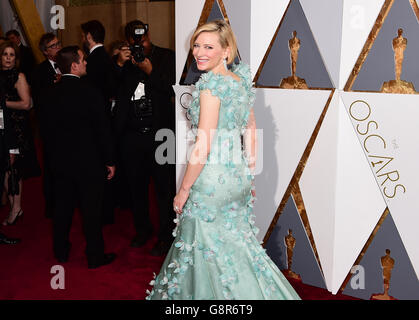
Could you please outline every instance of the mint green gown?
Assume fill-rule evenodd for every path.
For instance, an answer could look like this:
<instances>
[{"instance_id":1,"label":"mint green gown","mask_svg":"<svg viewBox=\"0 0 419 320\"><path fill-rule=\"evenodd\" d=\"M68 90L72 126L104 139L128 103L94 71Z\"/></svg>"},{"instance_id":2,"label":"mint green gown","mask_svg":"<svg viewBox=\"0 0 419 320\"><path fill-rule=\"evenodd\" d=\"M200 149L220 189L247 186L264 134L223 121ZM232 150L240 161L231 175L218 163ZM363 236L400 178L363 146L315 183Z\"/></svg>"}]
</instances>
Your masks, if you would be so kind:
<instances>
[{"instance_id":1,"label":"mint green gown","mask_svg":"<svg viewBox=\"0 0 419 320\"><path fill-rule=\"evenodd\" d=\"M250 68L246 65L242 63L233 66L232 71L242 79L237 81L231 77L210 72L203 74L195 85L192 104L188 110L193 127L197 128L200 109L199 95L201 91L207 89L221 100L217 130L206 164L191 189L190 194L181 214L175 221L177 225L173 233L175 238L158 275L150 283L153 287L147 291L148 295L146 299L216 300L231 299L249 300L268 299L300 299L297 294L278 268L267 255L255 236L258 231L254 224L252 186L253 177L249 169L242 150L241 136L246 128L250 110L253 105L255 93L252 87Z\"/></svg>"}]
</instances>

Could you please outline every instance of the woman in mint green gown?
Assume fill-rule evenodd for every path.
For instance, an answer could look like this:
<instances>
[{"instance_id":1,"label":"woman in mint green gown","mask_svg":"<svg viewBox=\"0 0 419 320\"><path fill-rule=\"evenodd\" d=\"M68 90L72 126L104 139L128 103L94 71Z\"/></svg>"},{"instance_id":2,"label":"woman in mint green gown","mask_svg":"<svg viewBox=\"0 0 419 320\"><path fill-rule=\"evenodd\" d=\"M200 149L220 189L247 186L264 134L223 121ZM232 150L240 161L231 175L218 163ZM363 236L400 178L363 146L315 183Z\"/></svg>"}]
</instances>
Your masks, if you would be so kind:
<instances>
[{"instance_id":1,"label":"woman in mint green gown","mask_svg":"<svg viewBox=\"0 0 419 320\"><path fill-rule=\"evenodd\" d=\"M192 123L196 130L196 139L180 189L174 200L174 209L177 213L176 227L173 233L175 239L157 276L151 281L152 289L147 291L148 295L146 299L206 299L236 299L245 300L268 299L300 299L297 294L278 268L268 256L256 237L257 229L254 225L254 217L252 210L255 195L253 186L256 148L256 129L253 107L255 94L252 88L250 67L242 63L235 65L229 70L226 65L233 62L236 56L237 48L234 36L228 24L220 20L207 23L197 29L191 39L191 46L199 70L206 71L195 84L196 88L193 94L193 102L188 110Z\"/></svg>"}]
</instances>

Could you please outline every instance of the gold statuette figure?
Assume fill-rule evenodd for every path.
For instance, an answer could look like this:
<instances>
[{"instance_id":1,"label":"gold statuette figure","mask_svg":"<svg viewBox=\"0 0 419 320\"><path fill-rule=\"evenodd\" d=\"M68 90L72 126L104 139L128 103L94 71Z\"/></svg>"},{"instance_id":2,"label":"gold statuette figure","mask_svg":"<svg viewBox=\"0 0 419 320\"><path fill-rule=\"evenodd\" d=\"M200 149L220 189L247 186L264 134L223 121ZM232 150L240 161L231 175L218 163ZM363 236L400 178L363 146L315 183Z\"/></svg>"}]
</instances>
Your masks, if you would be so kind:
<instances>
[{"instance_id":1,"label":"gold statuette figure","mask_svg":"<svg viewBox=\"0 0 419 320\"><path fill-rule=\"evenodd\" d=\"M389 289L390 285L391 272L394 266L394 259L390 257L390 250L386 248L386 255L382 257L381 258L381 263L383 271L384 289L384 293L380 294L375 294L371 296L371 299L378 300L396 300L396 299L388 294Z\"/></svg>"},{"instance_id":2,"label":"gold statuette figure","mask_svg":"<svg viewBox=\"0 0 419 320\"><path fill-rule=\"evenodd\" d=\"M402 36L403 32L403 29L399 28L397 37L393 39L393 45L395 65L395 80L391 80L386 82L382 85L381 92L388 93L416 94L415 88L412 83L407 81L401 80L402 67L404 58L404 52L407 46L407 39Z\"/></svg>"},{"instance_id":3,"label":"gold statuette figure","mask_svg":"<svg viewBox=\"0 0 419 320\"><path fill-rule=\"evenodd\" d=\"M286 274L290 277L296 279L301 280L301 277L297 274L291 270L292 264L293 251L296 243L296 239L292 236L292 231L293 230L289 229L288 234L285 238L285 242L287 247L287 259L288 267L286 271Z\"/></svg>"},{"instance_id":4,"label":"gold statuette figure","mask_svg":"<svg viewBox=\"0 0 419 320\"><path fill-rule=\"evenodd\" d=\"M300 44L300 39L297 38L297 32L293 30L293 37L289 41L289 46L291 61L291 68L292 76L282 79L280 84L280 88L289 89L309 89L304 79L302 79L296 76L296 71L298 56L298 52L300 48L301 42Z\"/></svg>"}]
</instances>

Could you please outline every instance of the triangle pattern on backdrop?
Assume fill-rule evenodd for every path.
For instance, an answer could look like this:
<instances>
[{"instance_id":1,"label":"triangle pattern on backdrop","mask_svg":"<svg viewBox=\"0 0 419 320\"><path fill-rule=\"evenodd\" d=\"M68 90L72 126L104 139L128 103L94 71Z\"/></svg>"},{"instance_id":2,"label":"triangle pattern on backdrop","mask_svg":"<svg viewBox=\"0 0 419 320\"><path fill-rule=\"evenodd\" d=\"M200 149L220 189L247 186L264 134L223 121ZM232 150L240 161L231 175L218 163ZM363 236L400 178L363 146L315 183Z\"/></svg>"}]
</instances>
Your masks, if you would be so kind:
<instances>
[{"instance_id":1,"label":"triangle pattern on backdrop","mask_svg":"<svg viewBox=\"0 0 419 320\"><path fill-rule=\"evenodd\" d=\"M394 261L394 266L389 268L391 272L388 295L400 300L415 300L419 299L419 283L417 279L413 268L397 229L390 213L384 220L370 245L361 260L359 264L361 271L355 272L343 291L344 294L364 299L370 299L372 295L384 293L383 268L381 264L381 258L386 255L386 249L390 249L390 256Z\"/></svg>"},{"instance_id":2,"label":"triangle pattern on backdrop","mask_svg":"<svg viewBox=\"0 0 419 320\"><path fill-rule=\"evenodd\" d=\"M365 158L341 100L339 91L335 91L322 125L299 182L302 195L328 290L333 293L337 292L375 226L385 207L385 203L376 185L374 178L365 162Z\"/></svg>"},{"instance_id":3,"label":"triangle pattern on backdrop","mask_svg":"<svg viewBox=\"0 0 419 320\"><path fill-rule=\"evenodd\" d=\"M252 74L252 78L254 78L263 59L267 49L275 34L278 26L289 4L289 0L260 0L256 1L251 1L251 22L250 20L251 34L250 36L251 40L251 59L250 63ZM265 9L269 7L269 10ZM263 29L263 32L259 31Z\"/></svg>"},{"instance_id":4,"label":"triangle pattern on backdrop","mask_svg":"<svg viewBox=\"0 0 419 320\"><path fill-rule=\"evenodd\" d=\"M297 209L292 197L289 197L286 205L278 220L276 225L265 247L268 254L277 265L280 270L286 270L288 267L288 262L287 247L285 238L289 235L289 229L292 229L292 235L295 239L291 263L291 270L295 273L299 275L303 283L326 289L323 276L311 245Z\"/></svg>"},{"instance_id":5,"label":"triangle pattern on backdrop","mask_svg":"<svg viewBox=\"0 0 419 320\"><path fill-rule=\"evenodd\" d=\"M245 62L250 65L250 45L251 23L249 23L251 16L251 0L222 0L226 11L231 28L234 30L235 38L236 36L237 45L240 49L240 58Z\"/></svg>"},{"instance_id":6,"label":"triangle pattern on backdrop","mask_svg":"<svg viewBox=\"0 0 419 320\"><path fill-rule=\"evenodd\" d=\"M332 89L333 85L330 78L315 40L299 0L291 0L287 9L282 19L261 64L255 78L256 86L261 87L268 87L288 89Z\"/></svg>"},{"instance_id":7,"label":"triangle pattern on backdrop","mask_svg":"<svg viewBox=\"0 0 419 320\"><path fill-rule=\"evenodd\" d=\"M385 4L389 7L388 12L369 51L361 54L368 54L360 67L359 72L353 82L349 90L356 91L379 92L392 93L417 93L419 86L419 65L416 58L419 54L419 43L416 39L419 32L419 23L414 8L417 4L408 0L387 0Z\"/></svg>"},{"instance_id":8,"label":"triangle pattern on backdrop","mask_svg":"<svg viewBox=\"0 0 419 320\"><path fill-rule=\"evenodd\" d=\"M366 52L369 45L369 41L373 34L375 34L377 26L377 22L381 21L379 17L383 16L386 11L386 7L384 6L385 0L371 0L367 1L363 0L344 0L342 27L342 38L341 61L340 70L339 89L343 90L346 86L348 79L352 78L352 69L356 70L361 52Z\"/></svg>"},{"instance_id":9,"label":"triangle pattern on backdrop","mask_svg":"<svg viewBox=\"0 0 419 320\"><path fill-rule=\"evenodd\" d=\"M261 231L258 235L259 240L263 239L273 219L293 176L322 113L331 95L331 91L321 90L281 90L266 88L257 88L254 108L256 121L263 124L263 141L264 149L259 142L258 152L263 152L263 163L258 154L257 169L258 173L255 178L256 189L265 190L257 195L258 200L255 204L256 223ZM258 170L261 166L264 170Z\"/></svg>"},{"instance_id":10,"label":"triangle pattern on backdrop","mask_svg":"<svg viewBox=\"0 0 419 320\"><path fill-rule=\"evenodd\" d=\"M365 159L374 175L376 182L389 209L405 246L417 275L419 275L419 252L416 247L419 242L419 235L415 221L416 214L419 210L419 203L416 198L419 193L419 173L416 169L416 163L415 159L419 158L419 137L411 132L416 132L419 125L419 97L415 95L410 95L351 92L343 92L342 97L346 108L365 155Z\"/></svg>"},{"instance_id":11,"label":"triangle pattern on backdrop","mask_svg":"<svg viewBox=\"0 0 419 320\"><path fill-rule=\"evenodd\" d=\"M190 52L190 47L189 40L195 29L198 24L200 16L204 8L205 0L177 0L175 8L176 20L176 83L179 83L185 66L185 61L188 61L188 56ZM188 14L189 12L190 19L181 19L187 9Z\"/></svg>"},{"instance_id":12,"label":"triangle pattern on backdrop","mask_svg":"<svg viewBox=\"0 0 419 320\"><path fill-rule=\"evenodd\" d=\"M339 79L340 62L341 56L342 28L343 0L318 0L314 1L310 0L299 0L304 11L317 44L333 83L334 87L338 89ZM327 11L327 22L324 18Z\"/></svg>"},{"instance_id":13,"label":"triangle pattern on backdrop","mask_svg":"<svg viewBox=\"0 0 419 320\"><path fill-rule=\"evenodd\" d=\"M343 102L341 98L341 92L338 92L339 98L339 124L337 177L336 184L334 240L334 267L332 292L335 294L341 286L352 266L368 239L386 207L386 203L377 187L375 179L368 165L365 161L365 156L354 131Z\"/></svg>"}]
</instances>

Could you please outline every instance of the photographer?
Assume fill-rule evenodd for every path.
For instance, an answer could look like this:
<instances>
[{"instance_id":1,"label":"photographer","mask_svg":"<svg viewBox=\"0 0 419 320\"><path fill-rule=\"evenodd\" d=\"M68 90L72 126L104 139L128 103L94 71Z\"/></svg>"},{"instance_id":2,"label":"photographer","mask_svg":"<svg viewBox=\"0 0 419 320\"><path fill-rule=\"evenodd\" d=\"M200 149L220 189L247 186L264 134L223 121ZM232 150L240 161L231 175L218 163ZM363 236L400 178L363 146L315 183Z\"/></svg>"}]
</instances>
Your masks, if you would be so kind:
<instances>
[{"instance_id":1,"label":"photographer","mask_svg":"<svg viewBox=\"0 0 419 320\"><path fill-rule=\"evenodd\" d=\"M157 131L164 128L174 131L175 122L174 95L172 86L175 82L175 59L173 50L161 48L151 43L149 26L138 20L127 23L125 30L125 35L130 45L131 59L123 64L121 75L121 80L115 113L115 131L130 192L131 208L133 212L135 227L137 234L130 244L134 247L141 247L151 238L153 230L149 215L149 183L152 176L156 192L159 214L159 228L158 241L150 253L156 256L166 254L172 241L172 234L174 214L171 203L175 193L175 171L174 164L157 164L155 157L155 151L161 142L155 141L155 136ZM126 53L125 49L121 51L121 55Z\"/></svg>"}]
</instances>

